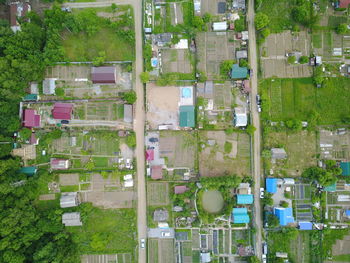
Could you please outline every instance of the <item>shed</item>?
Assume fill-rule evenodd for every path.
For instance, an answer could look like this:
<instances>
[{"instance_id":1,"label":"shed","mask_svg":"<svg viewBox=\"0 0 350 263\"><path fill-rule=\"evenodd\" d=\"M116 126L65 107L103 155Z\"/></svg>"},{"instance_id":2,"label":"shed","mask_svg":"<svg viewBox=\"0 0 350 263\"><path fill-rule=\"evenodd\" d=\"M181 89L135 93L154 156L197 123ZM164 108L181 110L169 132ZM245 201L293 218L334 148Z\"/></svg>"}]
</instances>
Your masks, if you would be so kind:
<instances>
[{"instance_id":1,"label":"shed","mask_svg":"<svg viewBox=\"0 0 350 263\"><path fill-rule=\"evenodd\" d=\"M200 15L201 11L201 0L194 0L194 7L195 15Z\"/></svg>"},{"instance_id":2,"label":"shed","mask_svg":"<svg viewBox=\"0 0 350 263\"><path fill-rule=\"evenodd\" d=\"M339 8L348 8L350 4L350 0L339 0Z\"/></svg>"},{"instance_id":3,"label":"shed","mask_svg":"<svg viewBox=\"0 0 350 263\"><path fill-rule=\"evenodd\" d=\"M96 84L115 84L116 82L116 67L114 66L104 66L100 67L92 67L91 72L91 78L93 83Z\"/></svg>"},{"instance_id":4,"label":"shed","mask_svg":"<svg viewBox=\"0 0 350 263\"><path fill-rule=\"evenodd\" d=\"M285 150L282 148L272 148L271 151L271 158L276 160L283 159L287 158L287 154Z\"/></svg>"},{"instance_id":5,"label":"shed","mask_svg":"<svg viewBox=\"0 0 350 263\"><path fill-rule=\"evenodd\" d=\"M24 174L28 176L32 176L36 174L37 170L37 167L35 166L26 166L28 167L23 167L17 172Z\"/></svg>"},{"instance_id":6,"label":"shed","mask_svg":"<svg viewBox=\"0 0 350 263\"><path fill-rule=\"evenodd\" d=\"M254 199L252 194L238 194L237 197L237 204L253 204Z\"/></svg>"},{"instance_id":7,"label":"shed","mask_svg":"<svg viewBox=\"0 0 350 263\"><path fill-rule=\"evenodd\" d=\"M43 80L43 94L48 95L53 95L55 94L56 82L55 84L56 79L52 78L47 78Z\"/></svg>"},{"instance_id":8,"label":"shed","mask_svg":"<svg viewBox=\"0 0 350 263\"><path fill-rule=\"evenodd\" d=\"M350 174L350 162L342 162L340 163L340 167L342 170L342 175L345 176L349 176Z\"/></svg>"},{"instance_id":9,"label":"shed","mask_svg":"<svg viewBox=\"0 0 350 263\"><path fill-rule=\"evenodd\" d=\"M295 184L295 180L292 178L283 178L283 183L286 185L294 185Z\"/></svg>"},{"instance_id":10,"label":"shed","mask_svg":"<svg viewBox=\"0 0 350 263\"><path fill-rule=\"evenodd\" d=\"M156 209L153 214L153 220L157 222L167 221L169 216L168 215L168 211L164 209Z\"/></svg>"},{"instance_id":11,"label":"shed","mask_svg":"<svg viewBox=\"0 0 350 263\"><path fill-rule=\"evenodd\" d=\"M75 207L79 205L80 203L79 196L77 192L66 192L61 194L60 203L60 207L62 208Z\"/></svg>"},{"instance_id":12,"label":"shed","mask_svg":"<svg viewBox=\"0 0 350 263\"><path fill-rule=\"evenodd\" d=\"M250 93L251 92L250 81L248 80L244 80L243 83L243 91L246 93Z\"/></svg>"},{"instance_id":13,"label":"shed","mask_svg":"<svg viewBox=\"0 0 350 263\"><path fill-rule=\"evenodd\" d=\"M248 70L247 67L240 67L239 64L234 64L231 69L231 73L230 71L231 77L233 79L246 79L248 74Z\"/></svg>"},{"instance_id":14,"label":"shed","mask_svg":"<svg viewBox=\"0 0 350 263\"><path fill-rule=\"evenodd\" d=\"M237 60L242 59L248 58L248 55L247 50L238 50L240 51L236 51L236 58Z\"/></svg>"},{"instance_id":15,"label":"shed","mask_svg":"<svg viewBox=\"0 0 350 263\"><path fill-rule=\"evenodd\" d=\"M31 82L30 85L30 94L39 94L38 83L36 82Z\"/></svg>"},{"instance_id":16,"label":"shed","mask_svg":"<svg viewBox=\"0 0 350 263\"><path fill-rule=\"evenodd\" d=\"M64 213L62 216L62 224L64 224L66 226L82 226L81 218L80 216L80 212L74 212L70 213Z\"/></svg>"},{"instance_id":17,"label":"shed","mask_svg":"<svg viewBox=\"0 0 350 263\"><path fill-rule=\"evenodd\" d=\"M29 138L29 143L33 145L38 145L39 140L36 136L35 133L32 133L30 139Z\"/></svg>"},{"instance_id":18,"label":"shed","mask_svg":"<svg viewBox=\"0 0 350 263\"><path fill-rule=\"evenodd\" d=\"M245 8L245 0L233 0L232 4L232 8L235 9L240 9L244 10Z\"/></svg>"},{"instance_id":19,"label":"shed","mask_svg":"<svg viewBox=\"0 0 350 263\"><path fill-rule=\"evenodd\" d=\"M280 225L283 226L285 226L291 223L294 223L293 211L292 208L288 208L276 207L274 209L274 214L278 217Z\"/></svg>"},{"instance_id":20,"label":"shed","mask_svg":"<svg viewBox=\"0 0 350 263\"><path fill-rule=\"evenodd\" d=\"M175 186L174 189L174 193L177 194L182 194L186 192L187 190L188 192L188 188L186 186L182 185L183 186Z\"/></svg>"},{"instance_id":21,"label":"shed","mask_svg":"<svg viewBox=\"0 0 350 263\"><path fill-rule=\"evenodd\" d=\"M214 32L215 31L226 31L227 29L227 22L225 21L223 22L214 22L212 26Z\"/></svg>"},{"instance_id":22,"label":"shed","mask_svg":"<svg viewBox=\"0 0 350 263\"><path fill-rule=\"evenodd\" d=\"M232 215L233 219L233 223L241 224L245 223L249 223L250 221L250 220L247 209L245 208L233 208Z\"/></svg>"},{"instance_id":23,"label":"shed","mask_svg":"<svg viewBox=\"0 0 350 263\"><path fill-rule=\"evenodd\" d=\"M312 223L310 222L299 222L299 229L302 230L312 230L313 228Z\"/></svg>"},{"instance_id":24,"label":"shed","mask_svg":"<svg viewBox=\"0 0 350 263\"><path fill-rule=\"evenodd\" d=\"M67 159L51 158L50 163L50 165L51 169L56 170L65 170L69 168L69 160Z\"/></svg>"},{"instance_id":25,"label":"shed","mask_svg":"<svg viewBox=\"0 0 350 263\"><path fill-rule=\"evenodd\" d=\"M249 35L248 31L242 31L242 40L245 41L249 39Z\"/></svg>"},{"instance_id":26,"label":"shed","mask_svg":"<svg viewBox=\"0 0 350 263\"><path fill-rule=\"evenodd\" d=\"M23 99L23 101L37 101L39 100L39 96L36 94L27 94Z\"/></svg>"},{"instance_id":27,"label":"shed","mask_svg":"<svg viewBox=\"0 0 350 263\"><path fill-rule=\"evenodd\" d=\"M284 252L276 252L276 254L275 254L277 258L288 258L288 253Z\"/></svg>"},{"instance_id":28,"label":"shed","mask_svg":"<svg viewBox=\"0 0 350 263\"><path fill-rule=\"evenodd\" d=\"M151 178L156 180L158 179L162 179L162 166L160 165L153 165L151 168Z\"/></svg>"},{"instance_id":29,"label":"shed","mask_svg":"<svg viewBox=\"0 0 350 263\"><path fill-rule=\"evenodd\" d=\"M350 210L345 210L345 214L349 219L350 215Z\"/></svg>"},{"instance_id":30,"label":"shed","mask_svg":"<svg viewBox=\"0 0 350 263\"><path fill-rule=\"evenodd\" d=\"M22 2L16 1L18 2L14 2L10 3L10 25L13 32L16 33L16 32L21 30L20 23L19 25L18 18L24 17L27 13L31 11L31 7L29 3L30 2Z\"/></svg>"},{"instance_id":31,"label":"shed","mask_svg":"<svg viewBox=\"0 0 350 263\"><path fill-rule=\"evenodd\" d=\"M202 263L206 263L211 262L211 257L209 252L201 252L200 257L200 262Z\"/></svg>"},{"instance_id":32,"label":"shed","mask_svg":"<svg viewBox=\"0 0 350 263\"><path fill-rule=\"evenodd\" d=\"M336 190L336 181L335 183L328 186L326 186L324 187L324 191L331 192L335 192Z\"/></svg>"},{"instance_id":33,"label":"shed","mask_svg":"<svg viewBox=\"0 0 350 263\"><path fill-rule=\"evenodd\" d=\"M131 123L133 122L133 105L129 104L124 104L124 122Z\"/></svg>"},{"instance_id":34,"label":"shed","mask_svg":"<svg viewBox=\"0 0 350 263\"><path fill-rule=\"evenodd\" d=\"M276 193L277 191L277 178L266 178L266 191L270 193Z\"/></svg>"},{"instance_id":35,"label":"shed","mask_svg":"<svg viewBox=\"0 0 350 263\"><path fill-rule=\"evenodd\" d=\"M40 126L40 122L41 118L39 114L37 114L36 110L32 109L25 109L24 112L23 116L23 120L22 124L24 127L31 128L39 128Z\"/></svg>"},{"instance_id":36,"label":"shed","mask_svg":"<svg viewBox=\"0 0 350 263\"><path fill-rule=\"evenodd\" d=\"M73 111L73 104L67 103L55 103L53 108L52 113L54 119L65 120L71 120L72 116L71 115Z\"/></svg>"},{"instance_id":37,"label":"shed","mask_svg":"<svg viewBox=\"0 0 350 263\"><path fill-rule=\"evenodd\" d=\"M186 106L181 106L179 107L180 115L179 117L180 121L179 126L183 128L185 127L189 127L191 128L195 127L195 107L190 105L184 105Z\"/></svg>"},{"instance_id":38,"label":"shed","mask_svg":"<svg viewBox=\"0 0 350 263\"><path fill-rule=\"evenodd\" d=\"M224 14L226 11L226 2L218 2L218 8L217 13L220 14Z\"/></svg>"},{"instance_id":39,"label":"shed","mask_svg":"<svg viewBox=\"0 0 350 263\"><path fill-rule=\"evenodd\" d=\"M315 58L315 62L316 66L323 64L322 63L322 57L320 56L316 56Z\"/></svg>"}]
</instances>

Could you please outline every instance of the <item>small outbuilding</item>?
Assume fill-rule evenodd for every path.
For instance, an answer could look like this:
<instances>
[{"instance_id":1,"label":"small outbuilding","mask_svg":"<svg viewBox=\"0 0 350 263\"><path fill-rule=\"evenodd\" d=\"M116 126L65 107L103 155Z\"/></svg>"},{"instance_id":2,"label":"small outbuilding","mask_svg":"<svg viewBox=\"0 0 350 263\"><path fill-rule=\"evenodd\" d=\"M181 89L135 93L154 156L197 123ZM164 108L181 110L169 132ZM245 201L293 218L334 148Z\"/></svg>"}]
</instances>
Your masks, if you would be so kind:
<instances>
[{"instance_id":1,"label":"small outbuilding","mask_svg":"<svg viewBox=\"0 0 350 263\"><path fill-rule=\"evenodd\" d=\"M65 170L69 168L69 160L67 159L51 158L50 163L50 165L51 169L56 170Z\"/></svg>"},{"instance_id":2,"label":"small outbuilding","mask_svg":"<svg viewBox=\"0 0 350 263\"><path fill-rule=\"evenodd\" d=\"M247 67L240 67L239 64L234 64L231 69L230 74L232 79L246 79L248 74L248 70Z\"/></svg>"},{"instance_id":3,"label":"small outbuilding","mask_svg":"<svg viewBox=\"0 0 350 263\"><path fill-rule=\"evenodd\" d=\"M252 194L238 194L237 197L237 204L253 204L254 200L254 198Z\"/></svg>"},{"instance_id":4,"label":"small outbuilding","mask_svg":"<svg viewBox=\"0 0 350 263\"><path fill-rule=\"evenodd\" d=\"M238 224L246 224L250 222L250 218L249 217L247 208L233 208L232 214L233 222L233 223Z\"/></svg>"},{"instance_id":5,"label":"small outbuilding","mask_svg":"<svg viewBox=\"0 0 350 263\"><path fill-rule=\"evenodd\" d=\"M247 50L238 50L240 51L236 51L236 58L237 60L241 59L245 59L249 57L248 56Z\"/></svg>"},{"instance_id":6,"label":"small outbuilding","mask_svg":"<svg viewBox=\"0 0 350 263\"><path fill-rule=\"evenodd\" d=\"M23 2L15 1L10 3L10 25L13 32L16 33L16 32L21 30L21 27L19 22L18 19L24 17L27 13L31 11L31 7L29 2Z\"/></svg>"},{"instance_id":7,"label":"small outbuilding","mask_svg":"<svg viewBox=\"0 0 350 263\"><path fill-rule=\"evenodd\" d=\"M299 222L299 229L302 230L312 230L313 228L313 226L311 222Z\"/></svg>"},{"instance_id":8,"label":"small outbuilding","mask_svg":"<svg viewBox=\"0 0 350 263\"><path fill-rule=\"evenodd\" d=\"M96 84L115 84L116 82L116 67L114 66L104 66L100 67L92 67L91 74L91 78L93 83Z\"/></svg>"},{"instance_id":9,"label":"small outbuilding","mask_svg":"<svg viewBox=\"0 0 350 263\"><path fill-rule=\"evenodd\" d=\"M169 216L168 213L168 211L164 209L156 209L153 214L153 219L154 221L159 222L167 221Z\"/></svg>"},{"instance_id":10,"label":"small outbuilding","mask_svg":"<svg viewBox=\"0 0 350 263\"><path fill-rule=\"evenodd\" d=\"M80 213L78 212L73 212L71 213L64 213L62 216L62 224L64 224L66 226L82 226L82 222L81 220Z\"/></svg>"},{"instance_id":11,"label":"small outbuilding","mask_svg":"<svg viewBox=\"0 0 350 263\"><path fill-rule=\"evenodd\" d=\"M207 263L211 262L211 257L209 252L202 252L200 255L200 262L203 263Z\"/></svg>"},{"instance_id":12,"label":"small outbuilding","mask_svg":"<svg viewBox=\"0 0 350 263\"><path fill-rule=\"evenodd\" d=\"M47 78L43 80L43 94L48 95L54 95L55 93L56 85L55 81L57 80L54 78Z\"/></svg>"},{"instance_id":13,"label":"small outbuilding","mask_svg":"<svg viewBox=\"0 0 350 263\"><path fill-rule=\"evenodd\" d=\"M24 174L28 176L32 176L36 174L37 170L37 167L35 166L26 166L28 167L23 167L17 172Z\"/></svg>"},{"instance_id":14,"label":"small outbuilding","mask_svg":"<svg viewBox=\"0 0 350 263\"><path fill-rule=\"evenodd\" d=\"M223 22L214 22L212 26L214 32L215 31L226 31L228 27L227 24L227 22L225 21Z\"/></svg>"},{"instance_id":15,"label":"small outbuilding","mask_svg":"<svg viewBox=\"0 0 350 263\"><path fill-rule=\"evenodd\" d=\"M79 196L77 192L66 192L61 194L60 203L60 207L62 208L75 207L79 205L80 203L80 201Z\"/></svg>"},{"instance_id":16,"label":"small outbuilding","mask_svg":"<svg viewBox=\"0 0 350 263\"><path fill-rule=\"evenodd\" d=\"M266 191L273 194L277 192L277 178L266 178Z\"/></svg>"},{"instance_id":17,"label":"small outbuilding","mask_svg":"<svg viewBox=\"0 0 350 263\"><path fill-rule=\"evenodd\" d=\"M186 186L182 185L183 186L175 186L174 189L174 193L177 194L182 194L186 192L187 190L188 192L188 188Z\"/></svg>"},{"instance_id":18,"label":"small outbuilding","mask_svg":"<svg viewBox=\"0 0 350 263\"><path fill-rule=\"evenodd\" d=\"M248 124L248 116L245 110L245 109L236 107L238 108L235 108L234 120L233 120L235 127L246 127Z\"/></svg>"}]
</instances>

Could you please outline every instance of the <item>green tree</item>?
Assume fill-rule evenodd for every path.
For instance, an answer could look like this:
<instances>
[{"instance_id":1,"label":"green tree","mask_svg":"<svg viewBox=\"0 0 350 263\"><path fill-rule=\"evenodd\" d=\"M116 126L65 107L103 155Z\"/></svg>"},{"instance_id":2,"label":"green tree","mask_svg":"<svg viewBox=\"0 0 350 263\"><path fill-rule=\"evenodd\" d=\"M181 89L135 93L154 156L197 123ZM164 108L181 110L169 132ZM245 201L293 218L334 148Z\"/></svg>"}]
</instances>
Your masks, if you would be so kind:
<instances>
[{"instance_id":1,"label":"green tree","mask_svg":"<svg viewBox=\"0 0 350 263\"><path fill-rule=\"evenodd\" d=\"M348 31L347 24L343 23L341 24L339 24L336 28L336 33L339 34L346 34Z\"/></svg>"},{"instance_id":2,"label":"green tree","mask_svg":"<svg viewBox=\"0 0 350 263\"><path fill-rule=\"evenodd\" d=\"M279 219L273 214L268 214L267 220L269 228L275 228L279 226Z\"/></svg>"},{"instance_id":3,"label":"green tree","mask_svg":"<svg viewBox=\"0 0 350 263\"><path fill-rule=\"evenodd\" d=\"M265 28L261 30L260 33L263 39L264 37L264 39L267 38L270 34L270 29L269 28Z\"/></svg>"},{"instance_id":4,"label":"green tree","mask_svg":"<svg viewBox=\"0 0 350 263\"><path fill-rule=\"evenodd\" d=\"M147 83L149 81L150 77L149 72L142 72L140 75L141 82L143 83Z\"/></svg>"},{"instance_id":5,"label":"green tree","mask_svg":"<svg viewBox=\"0 0 350 263\"><path fill-rule=\"evenodd\" d=\"M273 204L272 194L267 192L265 192L264 198L262 200L263 205L265 205L272 206Z\"/></svg>"},{"instance_id":6,"label":"green tree","mask_svg":"<svg viewBox=\"0 0 350 263\"><path fill-rule=\"evenodd\" d=\"M136 136L134 132L132 132L127 136L126 141L127 145L131 148L134 148L136 145Z\"/></svg>"},{"instance_id":7,"label":"green tree","mask_svg":"<svg viewBox=\"0 0 350 263\"><path fill-rule=\"evenodd\" d=\"M117 6L115 3L112 3L111 6L112 12L115 13L116 12L118 7Z\"/></svg>"},{"instance_id":8,"label":"green tree","mask_svg":"<svg viewBox=\"0 0 350 263\"><path fill-rule=\"evenodd\" d=\"M261 152L263 153L261 154L263 158L267 159L271 159L271 150L267 149L265 149Z\"/></svg>"},{"instance_id":9,"label":"green tree","mask_svg":"<svg viewBox=\"0 0 350 263\"><path fill-rule=\"evenodd\" d=\"M211 22L212 16L210 13L207 12L203 15L202 20L203 18L203 22L207 23Z\"/></svg>"},{"instance_id":10,"label":"green tree","mask_svg":"<svg viewBox=\"0 0 350 263\"><path fill-rule=\"evenodd\" d=\"M305 64L309 62L309 58L306 56L301 56L299 60L300 65L301 64Z\"/></svg>"},{"instance_id":11,"label":"green tree","mask_svg":"<svg viewBox=\"0 0 350 263\"><path fill-rule=\"evenodd\" d=\"M25 141L30 139L32 133L31 129L25 128L24 128L20 130L19 135L22 140Z\"/></svg>"},{"instance_id":12,"label":"green tree","mask_svg":"<svg viewBox=\"0 0 350 263\"><path fill-rule=\"evenodd\" d=\"M240 59L239 64L240 67L248 67L249 65L247 59Z\"/></svg>"},{"instance_id":13,"label":"green tree","mask_svg":"<svg viewBox=\"0 0 350 263\"><path fill-rule=\"evenodd\" d=\"M255 18L255 26L257 30L261 30L262 29L268 25L270 21L268 16L266 14L259 12L260 13L256 13Z\"/></svg>"},{"instance_id":14,"label":"green tree","mask_svg":"<svg viewBox=\"0 0 350 263\"><path fill-rule=\"evenodd\" d=\"M302 177L310 181L317 181L320 185L324 186L328 186L336 182L336 176L330 171L326 171L328 170L324 169L314 166L316 167L310 167L305 170L302 174Z\"/></svg>"},{"instance_id":15,"label":"green tree","mask_svg":"<svg viewBox=\"0 0 350 263\"><path fill-rule=\"evenodd\" d=\"M244 18L240 18L240 19L234 21L235 29L235 31L240 32L244 31L245 29L245 22Z\"/></svg>"},{"instance_id":16,"label":"green tree","mask_svg":"<svg viewBox=\"0 0 350 263\"><path fill-rule=\"evenodd\" d=\"M300 120L294 119L290 119L286 121L285 124L288 129L292 131L298 131L302 130L302 122Z\"/></svg>"},{"instance_id":17,"label":"green tree","mask_svg":"<svg viewBox=\"0 0 350 263\"><path fill-rule=\"evenodd\" d=\"M295 64L296 62L296 57L294 56L289 56L287 60L288 63L291 64Z\"/></svg>"},{"instance_id":18,"label":"green tree","mask_svg":"<svg viewBox=\"0 0 350 263\"><path fill-rule=\"evenodd\" d=\"M253 136L253 135L256 130L256 128L252 125L248 125L246 130L249 135Z\"/></svg>"},{"instance_id":19,"label":"green tree","mask_svg":"<svg viewBox=\"0 0 350 263\"><path fill-rule=\"evenodd\" d=\"M323 84L325 79L323 70L322 66L318 66L316 67L315 68L313 74L313 81L318 87L318 85L322 85Z\"/></svg>"},{"instance_id":20,"label":"green tree","mask_svg":"<svg viewBox=\"0 0 350 263\"><path fill-rule=\"evenodd\" d=\"M8 142L2 142L4 143L0 143L0 158L5 158L3 157L9 156L12 150L12 143Z\"/></svg>"},{"instance_id":21,"label":"green tree","mask_svg":"<svg viewBox=\"0 0 350 263\"><path fill-rule=\"evenodd\" d=\"M292 11L292 18L297 22L304 25L308 25L309 21L309 14L308 7L304 4L305 5L298 6L293 8Z\"/></svg>"},{"instance_id":22,"label":"green tree","mask_svg":"<svg viewBox=\"0 0 350 263\"><path fill-rule=\"evenodd\" d=\"M288 208L289 206L288 202L284 201L281 201L280 205L282 206L280 207Z\"/></svg>"},{"instance_id":23,"label":"green tree","mask_svg":"<svg viewBox=\"0 0 350 263\"><path fill-rule=\"evenodd\" d=\"M232 67L236 62L233 60L224 60L226 61L222 61L220 65L220 74L223 76L228 76L230 72Z\"/></svg>"},{"instance_id":24,"label":"green tree","mask_svg":"<svg viewBox=\"0 0 350 263\"><path fill-rule=\"evenodd\" d=\"M125 102L129 104L133 104L135 103L137 98L136 93L135 91L130 91L128 92L124 92L122 96L122 98Z\"/></svg>"},{"instance_id":25,"label":"green tree","mask_svg":"<svg viewBox=\"0 0 350 263\"><path fill-rule=\"evenodd\" d=\"M233 143L229 142L226 141L224 145L224 149L225 153L230 153L232 150L232 144Z\"/></svg>"},{"instance_id":26,"label":"green tree","mask_svg":"<svg viewBox=\"0 0 350 263\"><path fill-rule=\"evenodd\" d=\"M97 54L99 55L93 59L93 65L97 67L100 66L101 66L105 63L106 59L106 53L105 51L101 51Z\"/></svg>"},{"instance_id":27,"label":"green tree","mask_svg":"<svg viewBox=\"0 0 350 263\"><path fill-rule=\"evenodd\" d=\"M179 43L180 39L180 37L176 34L174 34L171 40L171 43L174 45L178 43Z\"/></svg>"},{"instance_id":28,"label":"green tree","mask_svg":"<svg viewBox=\"0 0 350 263\"><path fill-rule=\"evenodd\" d=\"M61 97L63 97L65 94L64 88L60 87L56 87L58 88L55 88L55 95Z\"/></svg>"},{"instance_id":29,"label":"green tree","mask_svg":"<svg viewBox=\"0 0 350 263\"><path fill-rule=\"evenodd\" d=\"M205 25L205 24L202 18L198 16L194 16L192 19L192 23L193 27L200 31L203 31L203 29Z\"/></svg>"}]
</instances>

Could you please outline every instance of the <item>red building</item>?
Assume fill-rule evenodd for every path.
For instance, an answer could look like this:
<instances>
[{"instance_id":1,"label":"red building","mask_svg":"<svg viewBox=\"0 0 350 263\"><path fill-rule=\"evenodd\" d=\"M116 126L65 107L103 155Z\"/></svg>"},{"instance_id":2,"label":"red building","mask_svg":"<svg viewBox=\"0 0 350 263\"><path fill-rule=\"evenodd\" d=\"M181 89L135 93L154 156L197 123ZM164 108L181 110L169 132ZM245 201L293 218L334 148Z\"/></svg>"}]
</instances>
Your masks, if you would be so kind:
<instances>
[{"instance_id":1,"label":"red building","mask_svg":"<svg viewBox=\"0 0 350 263\"><path fill-rule=\"evenodd\" d=\"M71 117L73 109L73 104L65 103L55 103L53 108L52 113L54 119L69 120L71 119Z\"/></svg>"},{"instance_id":2,"label":"red building","mask_svg":"<svg viewBox=\"0 0 350 263\"><path fill-rule=\"evenodd\" d=\"M36 128L40 127L40 115L36 113L36 110L32 109L25 109L24 112L23 116L23 120L22 124L24 127L31 128Z\"/></svg>"}]
</instances>

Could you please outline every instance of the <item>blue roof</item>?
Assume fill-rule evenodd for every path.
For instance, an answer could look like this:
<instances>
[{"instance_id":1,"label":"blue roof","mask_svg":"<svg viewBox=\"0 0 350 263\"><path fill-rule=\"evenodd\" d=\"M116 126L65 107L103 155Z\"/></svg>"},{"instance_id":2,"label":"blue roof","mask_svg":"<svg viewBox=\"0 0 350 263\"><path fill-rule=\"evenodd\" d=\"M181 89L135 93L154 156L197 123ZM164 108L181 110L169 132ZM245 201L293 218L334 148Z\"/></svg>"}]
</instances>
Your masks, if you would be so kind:
<instances>
[{"instance_id":1,"label":"blue roof","mask_svg":"<svg viewBox=\"0 0 350 263\"><path fill-rule=\"evenodd\" d=\"M300 230L312 230L313 226L312 228L312 223L310 222L299 222L299 226Z\"/></svg>"},{"instance_id":2,"label":"blue roof","mask_svg":"<svg viewBox=\"0 0 350 263\"><path fill-rule=\"evenodd\" d=\"M292 208L277 208L275 206L274 210L274 213L278 218L281 226L285 226L289 224L294 222L293 212Z\"/></svg>"},{"instance_id":3,"label":"blue roof","mask_svg":"<svg viewBox=\"0 0 350 263\"><path fill-rule=\"evenodd\" d=\"M233 208L233 212L232 213L233 215L242 214L246 214L248 213L247 208Z\"/></svg>"},{"instance_id":4,"label":"blue roof","mask_svg":"<svg viewBox=\"0 0 350 263\"><path fill-rule=\"evenodd\" d=\"M346 216L350 216L350 210L346 210L345 212Z\"/></svg>"},{"instance_id":5,"label":"blue roof","mask_svg":"<svg viewBox=\"0 0 350 263\"><path fill-rule=\"evenodd\" d=\"M29 166L27 167L23 167L17 172L22 173L26 175L31 176L35 175L37 171L37 167L33 166Z\"/></svg>"},{"instance_id":6,"label":"blue roof","mask_svg":"<svg viewBox=\"0 0 350 263\"><path fill-rule=\"evenodd\" d=\"M277 178L266 178L266 188L267 192L272 193L276 193L277 191Z\"/></svg>"},{"instance_id":7,"label":"blue roof","mask_svg":"<svg viewBox=\"0 0 350 263\"><path fill-rule=\"evenodd\" d=\"M253 195L251 194L238 194L237 197L237 203L240 204L253 204Z\"/></svg>"},{"instance_id":8,"label":"blue roof","mask_svg":"<svg viewBox=\"0 0 350 263\"><path fill-rule=\"evenodd\" d=\"M349 176L350 174L350 162L342 162L340 163L340 167L342 170L342 175L345 176Z\"/></svg>"},{"instance_id":9,"label":"blue roof","mask_svg":"<svg viewBox=\"0 0 350 263\"><path fill-rule=\"evenodd\" d=\"M233 218L233 223L241 224L245 223L249 223L250 221L250 219L248 213L247 208L233 208L232 214Z\"/></svg>"},{"instance_id":10,"label":"blue roof","mask_svg":"<svg viewBox=\"0 0 350 263\"><path fill-rule=\"evenodd\" d=\"M328 192L335 192L336 190L336 181L334 184L324 187L324 190Z\"/></svg>"},{"instance_id":11,"label":"blue roof","mask_svg":"<svg viewBox=\"0 0 350 263\"><path fill-rule=\"evenodd\" d=\"M247 78L248 71L247 67L240 67L239 64L234 64L231 69L231 78L236 79L243 79Z\"/></svg>"}]
</instances>

